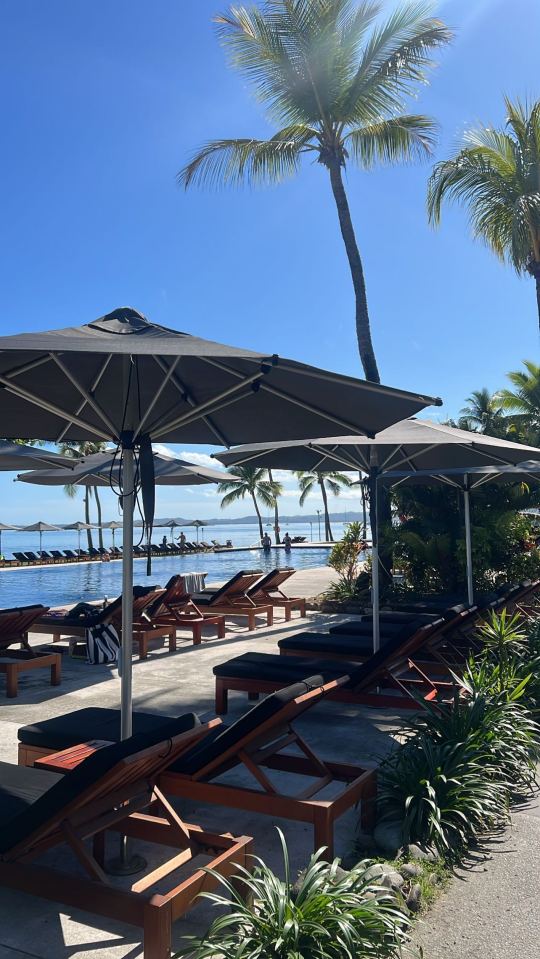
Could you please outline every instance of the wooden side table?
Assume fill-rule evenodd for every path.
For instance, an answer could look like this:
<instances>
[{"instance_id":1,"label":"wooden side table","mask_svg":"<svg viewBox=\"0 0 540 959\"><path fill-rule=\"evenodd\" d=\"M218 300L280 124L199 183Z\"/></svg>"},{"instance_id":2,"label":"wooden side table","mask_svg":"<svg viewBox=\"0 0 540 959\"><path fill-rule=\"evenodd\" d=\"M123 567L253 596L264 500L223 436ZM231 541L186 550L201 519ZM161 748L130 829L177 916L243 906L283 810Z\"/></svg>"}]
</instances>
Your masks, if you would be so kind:
<instances>
[{"instance_id":1,"label":"wooden side table","mask_svg":"<svg viewBox=\"0 0 540 959\"><path fill-rule=\"evenodd\" d=\"M100 749L113 743L110 741L95 739L68 748L57 752L52 753L42 758L35 760L34 767L61 773L69 772L85 759Z\"/></svg>"}]
</instances>

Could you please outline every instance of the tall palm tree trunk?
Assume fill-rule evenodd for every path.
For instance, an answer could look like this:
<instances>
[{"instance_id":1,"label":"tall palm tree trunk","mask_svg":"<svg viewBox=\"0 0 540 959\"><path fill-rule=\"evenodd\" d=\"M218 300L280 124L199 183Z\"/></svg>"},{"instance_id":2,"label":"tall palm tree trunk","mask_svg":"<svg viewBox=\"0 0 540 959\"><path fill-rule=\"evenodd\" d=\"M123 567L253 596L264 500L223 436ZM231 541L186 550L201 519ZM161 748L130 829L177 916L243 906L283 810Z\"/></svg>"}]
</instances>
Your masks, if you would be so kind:
<instances>
[{"instance_id":1,"label":"tall palm tree trunk","mask_svg":"<svg viewBox=\"0 0 540 959\"><path fill-rule=\"evenodd\" d=\"M263 528L262 519L257 500L255 494L252 492L251 494L258 521L259 526L260 538L262 540L264 535Z\"/></svg>"},{"instance_id":2,"label":"tall palm tree trunk","mask_svg":"<svg viewBox=\"0 0 540 959\"><path fill-rule=\"evenodd\" d=\"M90 506L89 502L91 491L90 487L85 487L84 499L85 519L85 524L90 524ZM87 536L87 544L89 550L93 548L92 530L88 529L86 530Z\"/></svg>"},{"instance_id":3,"label":"tall palm tree trunk","mask_svg":"<svg viewBox=\"0 0 540 959\"><path fill-rule=\"evenodd\" d=\"M337 209L340 227L349 263L356 300L356 329L360 356L366 379L380 384L380 377L372 342L366 291L363 267L355 235L347 197L343 183L340 161L334 158L328 165L332 189Z\"/></svg>"},{"instance_id":4,"label":"tall palm tree trunk","mask_svg":"<svg viewBox=\"0 0 540 959\"><path fill-rule=\"evenodd\" d=\"M318 481L320 486L323 503L325 519L325 537L326 541L333 542L333 538L329 515L327 493L323 477L319 474Z\"/></svg>"},{"instance_id":5,"label":"tall palm tree trunk","mask_svg":"<svg viewBox=\"0 0 540 959\"><path fill-rule=\"evenodd\" d=\"M102 510L101 503L97 487L93 487L93 491L96 504L98 524L98 536L99 546L102 550L104 548L102 524Z\"/></svg>"},{"instance_id":6,"label":"tall palm tree trunk","mask_svg":"<svg viewBox=\"0 0 540 959\"><path fill-rule=\"evenodd\" d=\"M277 497L276 496L274 506L274 523L275 541L277 545L281 543L280 533L279 518L279 510ZM268 469L268 473L269 481L273 483L272 469Z\"/></svg>"}]
</instances>

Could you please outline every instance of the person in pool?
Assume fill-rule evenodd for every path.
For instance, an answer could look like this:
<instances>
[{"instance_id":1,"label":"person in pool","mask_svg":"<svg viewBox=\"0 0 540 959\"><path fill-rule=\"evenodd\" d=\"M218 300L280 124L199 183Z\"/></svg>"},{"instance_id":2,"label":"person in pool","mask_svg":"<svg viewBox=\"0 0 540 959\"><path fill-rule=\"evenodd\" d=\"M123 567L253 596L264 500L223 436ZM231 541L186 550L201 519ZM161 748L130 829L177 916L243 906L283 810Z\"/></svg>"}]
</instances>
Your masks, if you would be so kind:
<instances>
[{"instance_id":1,"label":"person in pool","mask_svg":"<svg viewBox=\"0 0 540 959\"><path fill-rule=\"evenodd\" d=\"M272 543L271 539L267 531L263 536L261 543L262 543L262 547L265 551L269 551L271 547Z\"/></svg>"},{"instance_id":2,"label":"person in pool","mask_svg":"<svg viewBox=\"0 0 540 959\"><path fill-rule=\"evenodd\" d=\"M291 550L291 538L287 530L283 538L283 544L286 552L290 552Z\"/></svg>"}]
</instances>

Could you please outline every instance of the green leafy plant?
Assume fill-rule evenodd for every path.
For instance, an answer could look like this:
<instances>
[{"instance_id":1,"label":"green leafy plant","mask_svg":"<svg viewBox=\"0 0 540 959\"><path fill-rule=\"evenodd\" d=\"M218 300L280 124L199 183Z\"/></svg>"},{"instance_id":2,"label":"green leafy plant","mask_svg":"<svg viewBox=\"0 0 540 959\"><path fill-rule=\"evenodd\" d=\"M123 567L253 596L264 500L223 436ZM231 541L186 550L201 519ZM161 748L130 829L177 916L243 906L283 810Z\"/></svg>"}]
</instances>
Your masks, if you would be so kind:
<instances>
[{"instance_id":1,"label":"green leafy plant","mask_svg":"<svg viewBox=\"0 0 540 959\"><path fill-rule=\"evenodd\" d=\"M500 782L499 772L488 749L477 735L461 742L440 740L425 731L416 734L383 762L379 779L379 800L384 819L403 821L404 842L424 842L434 846L443 857L451 861L459 859L470 842L483 832L500 824L508 817L508 802L506 785Z\"/></svg>"},{"instance_id":2,"label":"green leafy plant","mask_svg":"<svg viewBox=\"0 0 540 959\"><path fill-rule=\"evenodd\" d=\"M339 869L337 860L330 864L322 860L323 849L312 856L306 870L295 885L292 881L287 847L282 833L278 830L283 851L284 879L277 877L262 860L254 857L256 865L252 873L240 867L232 882L213 873L228 894L203 893L217 908L230 907L228 913L217 917L203 939L190 938L190 946L184 951L196 959L209 959L218 956L228 959L344 959L384 959L400 955L400 947L406 940L410 920L398 904L395 894L366 878L366 862L345 873Z\"/></svg>"},{"instance_id":3,"label":"green leafy plant","mask_svg":"<svg viewBox=\"0 0 540 959\"><path fill-rule=\"evenodd\" d=\"M355 598L359 595L358 582L362 567L362 561L365 544L362 525L358 522L353 522L347 525L343 538L333 546L327 564L338 573L339 578L337 582L331 584L329 592L330 598L339 599Z\"/></svg>"},{"instance_id":4,"label":"green leafy plant","mask_svg":"<svg viewBox=\"0 0 540 959\"><path fill-rule=\"evenodd\" d=\"M486 778L495 779L508 790L521 792L531 790L536 783L536 770L540 754L539 743L540 728L531 716L526 706L519 701L528 681L527 676L510 691L493 688L481 689L466 677L459 677L459 686L468 693L465 697L456 691L453 704L425 704L425 711L415 722L415 728L425 733L436 743L466 743L469 750L475 749L481 754L487 754L489 761L485 772Z\"/></svg>"}]
</instances>

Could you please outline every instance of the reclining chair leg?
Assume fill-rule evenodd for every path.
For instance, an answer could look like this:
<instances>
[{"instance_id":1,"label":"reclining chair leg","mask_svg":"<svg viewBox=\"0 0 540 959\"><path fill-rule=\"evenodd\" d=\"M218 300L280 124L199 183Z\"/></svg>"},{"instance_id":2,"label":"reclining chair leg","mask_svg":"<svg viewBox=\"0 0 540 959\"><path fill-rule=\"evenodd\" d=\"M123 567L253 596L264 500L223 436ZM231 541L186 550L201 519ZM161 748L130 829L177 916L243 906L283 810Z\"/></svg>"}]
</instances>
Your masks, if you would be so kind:
<instances>
[{"instance_id":1,"label":"reclining chair leg","mask_svg":"<svg viewBox=\"0 0 540 959\"><path fill-rule=\"evenodd\" d=\"M162 903L162 897L155 895L151 902L147 902L144 906L143 922L144 950L144 959L170 959L171 953L172 919L170 905Z\"/></svg>"}]
</instances>

